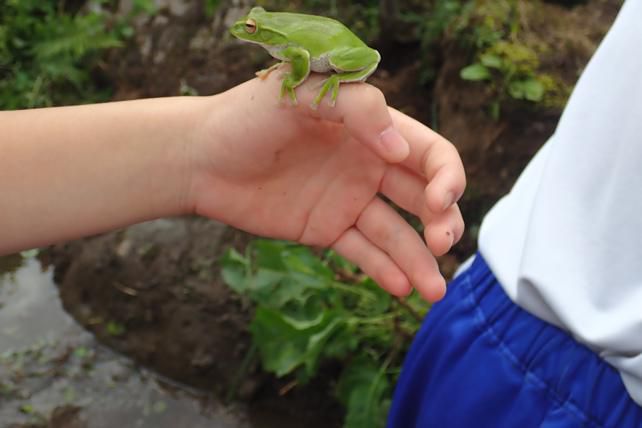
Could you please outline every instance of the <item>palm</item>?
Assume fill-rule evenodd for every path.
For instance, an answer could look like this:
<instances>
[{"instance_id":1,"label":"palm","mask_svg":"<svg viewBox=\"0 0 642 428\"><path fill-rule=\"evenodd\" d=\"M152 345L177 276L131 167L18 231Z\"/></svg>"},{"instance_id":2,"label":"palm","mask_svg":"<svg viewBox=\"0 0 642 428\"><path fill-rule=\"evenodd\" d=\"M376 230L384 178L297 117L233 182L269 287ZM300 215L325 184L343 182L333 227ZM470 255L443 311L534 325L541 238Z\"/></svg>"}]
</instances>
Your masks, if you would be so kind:
<instances>
[{"instance_id":1,"label":"palm","mask_svg":"<svg viewBox=\"0 0 642 428\"><path fill-rule=\"evenodd\" d=\"M219 187L211 182L210 189L218 194L206 196L198 207L199 214L220 219L224 222L255 234L299 241L311 245L328 246L355 223L360 214L377 193L387 164L366 147L345 133L342 127L311 119L298 119L295 125L281 126L265 138L260 140L243 139L244 147L236 153L245 153L242 158L217 158L215 168L223 173L233 185L228 191L243 195L234 207L227 206L223 212L217 212L216 205L207 203L221 197ZM254 123L258 127L263 127L266 123ZM282 116L289 114L280 110Z\"/></svg>"}]
</instances>

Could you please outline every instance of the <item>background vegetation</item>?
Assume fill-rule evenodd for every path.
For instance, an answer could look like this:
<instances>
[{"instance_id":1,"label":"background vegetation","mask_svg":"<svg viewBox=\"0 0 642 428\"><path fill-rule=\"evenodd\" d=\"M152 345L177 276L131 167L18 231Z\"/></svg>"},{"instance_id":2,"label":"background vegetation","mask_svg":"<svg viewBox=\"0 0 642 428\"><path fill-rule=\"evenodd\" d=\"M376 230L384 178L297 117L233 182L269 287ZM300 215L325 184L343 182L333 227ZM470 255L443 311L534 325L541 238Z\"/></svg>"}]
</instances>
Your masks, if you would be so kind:
<instances>
[{"instance_id":1,"label":"background vegetation","mask_svg":"<svg viewBox=\"0 0 642 428\"><path fill-rule=\"evenodd\" d=\"M109 82L100 81L101 55L105 50L121 47L126 38L132 36L133 30L129 23L137 14L153 12L152 1L135 1L133 11L126 16L116 18L105 9L107 2L101 1L80 5L58 0L6 0L0 10L0 109L30 108L107 100L110 94Z\"/></svg>"}]
</instances>

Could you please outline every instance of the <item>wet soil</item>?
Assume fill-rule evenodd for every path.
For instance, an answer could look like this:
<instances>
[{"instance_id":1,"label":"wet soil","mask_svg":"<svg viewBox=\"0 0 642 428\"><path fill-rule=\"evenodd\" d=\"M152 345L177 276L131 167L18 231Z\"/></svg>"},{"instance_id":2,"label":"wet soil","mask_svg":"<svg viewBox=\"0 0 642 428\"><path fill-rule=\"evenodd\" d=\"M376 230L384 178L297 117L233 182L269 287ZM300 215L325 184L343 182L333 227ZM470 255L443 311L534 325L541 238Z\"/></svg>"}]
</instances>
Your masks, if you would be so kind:
<instances>
[{"instance_id":1,"label":"wet soil","mask_svg":"<svg viewBox=\"0 0 642 428\"><path fill-rule=\"evenodd\" d=\"M110 364L128 372L144 390L127 395L128 387L120 382L118 394L96 387L95 397L114 404L102 414L83 402L54 400L56 405L39 409L52 427L56 418L81 419L92 428L132 407L134 393L150 399L136 409L154 413L154 403L173 397L191 397L185 406L192 406L194 417L205 414L212 426L301 427L339 427L343 412L332 397L332 380L337 368L326 367L327 375L312 385L292 387L290 379L275 379L262 373L256 360L246 359L250 345L247 324L253 310L250 304L229 291L219 277L216 259L229 247L241 249L253 237L218 224L197 218L180 218L154 221L115 232L56 246L47 251L65 310L92 334L71 333L71 345L60 339L62 348L54 347L50 355L63 355L68 347L72 351L61 366L82 364L73 351L80 346L89 349L99 365L106 360L108 378ZM439 262L447 275L475 251L478 226L484 214L509 189L527 162L553 132L561 111L517 103L506 105L499 120L490 119L487 108L490 96L481 85L461 82L459 71L469 59L457 45L446 40L435 53L436 79L427 85L419 85L423 62L416 43L396 42L388 50L395 53L395 59L386 58L369 82L380 88L393 106L434 127L456 145L466 165L469 186L460 204L468 229L461 243ZM128 47L108 57L100 72L116 85L115 100L181 94L215 94L253 77L253 73L270 61L261 49L230 40L223 35L229 23L241 13L244 1L227 2L211 17L204 16L197 2L157 1L162 6L156 16L137 22L136 35ZM542 16L528 16L533 34L557 40L558 48L542 62L545 69L563 70L563 78L572 84L613 19L619 0L595 0L571 9L548 4ZM223 408L214 398L234 397L233 404L246 413L236 419L203 410L203 399L216 408ZM23 423L31 416L18 409L26 401L0 401L0 417L9 412ZM23 335L34 337L49 326L70 321L48 320L44 309L36 311L46 322ZM195 388L163 393L168 379ZM17 347L4 336L0 336L0 351ZM197 421L173 426L200 426ZM55 376L43 376L55 385ZM172 408L170 414L188 414ZM7 309L8 305L0 308L0 318ZM125 398L117 402L122 390Z\"/></svg>"}]
</instances>

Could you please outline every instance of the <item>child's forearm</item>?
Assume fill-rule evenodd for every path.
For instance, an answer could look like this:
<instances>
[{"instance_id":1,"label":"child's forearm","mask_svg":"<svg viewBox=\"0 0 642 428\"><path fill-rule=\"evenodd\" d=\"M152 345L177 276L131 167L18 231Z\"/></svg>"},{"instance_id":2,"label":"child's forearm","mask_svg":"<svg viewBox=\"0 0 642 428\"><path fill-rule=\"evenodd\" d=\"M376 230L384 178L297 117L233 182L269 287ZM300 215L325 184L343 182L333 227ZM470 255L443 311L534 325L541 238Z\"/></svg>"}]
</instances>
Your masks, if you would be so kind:
<instances>
[{"instance_id":1,"label":"child's forearm","mask_svg":"<svg viewBox=\"0 0 642 428\"><path fill-rule=\"evenodd\" d=\"M197 125L206 113L207 102L202 98L166 98L94 105L9 112L0 112L0 254L88 235L162 216L181 214L189 210L189 164L190 150Z\"/></svg>"}]
</instances>

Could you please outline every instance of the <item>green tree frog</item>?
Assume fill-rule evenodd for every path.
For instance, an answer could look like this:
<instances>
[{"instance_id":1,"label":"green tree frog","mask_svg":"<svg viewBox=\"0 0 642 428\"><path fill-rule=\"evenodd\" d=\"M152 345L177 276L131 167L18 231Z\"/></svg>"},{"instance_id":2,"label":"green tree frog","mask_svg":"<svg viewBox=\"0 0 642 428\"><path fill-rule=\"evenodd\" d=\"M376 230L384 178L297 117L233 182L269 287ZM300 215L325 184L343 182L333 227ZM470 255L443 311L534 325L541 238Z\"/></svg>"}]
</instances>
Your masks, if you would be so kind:
<instances>
[{"instance_id":1,"label":"green tree frog","mask_svg":"<svg viewBox=\"0 0 642 428\"><path fill-rule=\"evenodd\" d=\"M253 7L248 15L236 22L230 29L231 33L239 39L258 44L267 50L271 56L281 61L267 69L257 72L258 77L265 79L271 71L285 63L291 63L291 71L285 74L281 85L280 100L287 92L293 104L297 103L295 88L304 82L311 72L332 73L322 84L320 91L312 103L312 107L316 108L327 93L330 92L330 105L335 106L340 83L351 82L363 82L375 71L381 58L379 52L369 47L351 31L341 23L331 18L303 14L279 12L268 12L260 7Z\"/></svg>"}]
</instances>

